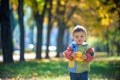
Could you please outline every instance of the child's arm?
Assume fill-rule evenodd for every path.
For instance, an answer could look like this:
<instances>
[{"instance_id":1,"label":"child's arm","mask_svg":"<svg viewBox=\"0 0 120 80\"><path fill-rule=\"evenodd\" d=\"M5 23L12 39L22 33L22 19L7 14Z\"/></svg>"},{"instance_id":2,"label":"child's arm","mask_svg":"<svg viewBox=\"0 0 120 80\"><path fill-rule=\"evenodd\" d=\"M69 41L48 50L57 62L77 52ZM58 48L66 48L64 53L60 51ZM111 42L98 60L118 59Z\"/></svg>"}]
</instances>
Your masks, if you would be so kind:
<instances>
[{"instance_id":1,"label":"child's arm","mask_svg":"<svg viewBox=\"0 0 120 80\"><path fill-rule=\"evenodd\" d=\"M91 62L94 58L94 49L93 48L89 48L86 52L86 56L88 58L84 60L87 62Z\"/></svg>"},{"instance_id":2,"label":"child's arm","mask_svg":"<svg viewBox=\"0 0 120 80\"><path fill-rule=\"evenodd\" d=\"M65 53L63 53L65 57L69 60L73 60L74 59L73 54L73 53L72 49L69 45L66 50L63 52Z\"/></svg>"}]
</instances>

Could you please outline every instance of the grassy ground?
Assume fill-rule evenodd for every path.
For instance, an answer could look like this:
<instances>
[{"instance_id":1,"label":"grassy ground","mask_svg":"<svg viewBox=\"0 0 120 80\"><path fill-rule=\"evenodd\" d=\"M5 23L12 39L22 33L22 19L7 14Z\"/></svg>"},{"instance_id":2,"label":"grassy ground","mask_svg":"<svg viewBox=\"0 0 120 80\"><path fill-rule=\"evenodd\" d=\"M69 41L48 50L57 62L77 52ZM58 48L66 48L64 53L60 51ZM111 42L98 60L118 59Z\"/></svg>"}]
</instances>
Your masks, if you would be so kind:
<instances>
[{"instance_id":1,"label":"grassy ground","mask_svg":"<svg viewBox=\"0 0 120 80\"><path fill-rule=\"evenodd\" d=\"M32 60L24 62L17 62L9 64L4 64L0 63L0 77L1 79L18 80L69 80L69 74L67 68L68 64L67 66L67 60L63 58L49 58L51 59L34 60ZM108 57L110 58L105 58L101 60L97 58L92 64L91 62L91 70L89 74L89 80L120 80L120 75L119 77L120 73L120 60L118 58L120 57Z\"/></svg>"}]
</instances>

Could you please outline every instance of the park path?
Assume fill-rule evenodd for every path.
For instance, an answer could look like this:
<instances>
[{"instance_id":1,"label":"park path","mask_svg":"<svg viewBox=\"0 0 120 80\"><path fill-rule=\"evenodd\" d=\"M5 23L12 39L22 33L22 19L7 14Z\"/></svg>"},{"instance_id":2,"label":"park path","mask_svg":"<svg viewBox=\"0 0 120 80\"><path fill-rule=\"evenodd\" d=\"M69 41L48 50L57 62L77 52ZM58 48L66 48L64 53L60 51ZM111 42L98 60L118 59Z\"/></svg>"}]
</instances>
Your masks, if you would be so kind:
<instances>
[{"instance_id":1,"label":"park path","mask_svg":"<svg viewBox=\"0 0 120 80\"><path fill-rule=\"evenodd\" d=\"M95 57L94 61L120 61L120 57L106 57L106 54L104 54L100 52L101 53L97 52L95 55ZM25 60L34 60L36 55L35 53L25 53L24 58L25 56ZM14 54L16 53L14 53L13 57L14 61L19 61L20 58L19 53ZM49 55L51 58L55 57L56 56L56 52L50 52ZM0 62L3 62L3 57L4 56L0 55ZM42 58L45 58L45 53L42 53ZM62 56L62 55L61 54L61 56Z\"/></svg>"},{"instance_id":2,"label":"park path","mask_svg":"<svg viewBox=\"0 0 120 80\"><path fill-rule=\"evenodd\" d=\"M35 59L36 55L35 53L26 53L24 54L25 60L28 60ZM13 60L15 61L19 61L20 57L19 53L13 55ZM49 55L51 57L55 57L56 55L56 53L54 52L50 52ZM3 57L4 56L0 55L0 62L3 62ZM46 57L45 56L45 53L42 53L42 58Z\"/></svg>"}]
</instances>

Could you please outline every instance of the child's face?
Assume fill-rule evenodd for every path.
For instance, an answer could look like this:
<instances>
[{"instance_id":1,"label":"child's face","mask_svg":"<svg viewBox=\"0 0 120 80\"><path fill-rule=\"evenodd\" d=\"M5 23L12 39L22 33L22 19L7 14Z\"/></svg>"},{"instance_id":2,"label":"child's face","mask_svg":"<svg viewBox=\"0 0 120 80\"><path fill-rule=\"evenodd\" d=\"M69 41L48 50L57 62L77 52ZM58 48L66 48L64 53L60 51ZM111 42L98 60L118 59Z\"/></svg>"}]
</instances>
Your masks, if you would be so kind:
<instances>
[{"instance_id":1,"label":"child's face","mask_svg":"<svg viewBox=\"0 0 120 80\"><path fill-rule=\"evenodd\" d=\"M81 31L79 32L77 32L73 33L73 40L79 45L84 44L82 43L86 40L86 36L85 32Z\"/></svg>"}]
</instances>

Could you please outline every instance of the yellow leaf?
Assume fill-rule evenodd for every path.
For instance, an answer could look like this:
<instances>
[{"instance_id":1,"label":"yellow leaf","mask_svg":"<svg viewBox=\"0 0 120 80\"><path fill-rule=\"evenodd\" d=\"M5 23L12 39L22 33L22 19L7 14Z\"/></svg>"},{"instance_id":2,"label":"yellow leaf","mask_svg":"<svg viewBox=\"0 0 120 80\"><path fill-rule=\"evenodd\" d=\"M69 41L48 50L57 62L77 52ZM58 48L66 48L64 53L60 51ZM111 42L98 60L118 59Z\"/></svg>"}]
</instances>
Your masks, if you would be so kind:
<instances>
[{"instance_id":1,"label":"yellow leaf","mask_svg":"<svg viewBox=\"0 0 120 80\"><path fill-rule=\"evenodd\" d=\"M17 78L12 78L12 80L17 80Z\"/></svg>"},{"instance_id":2,"label":"yellow leaf","mask_svg":"<svg viewBox=\"0 0 120 80\"><path fill-rule=\"evenodd\" d=\"M33 73L32 76L38 76L38 73Z\"/></svg>"},{"instance_id":3,"label":"yellow leaf","mask_svg":"<svg viewBox=\"0 0 120 80\"><path fill-rule=\"evenodd\" d=\"M82 55L82 53L81 52L77 52L75 56L75 60L79 62L82 62L83 61L81 57Z\"/></svg>"}]
</instances>

